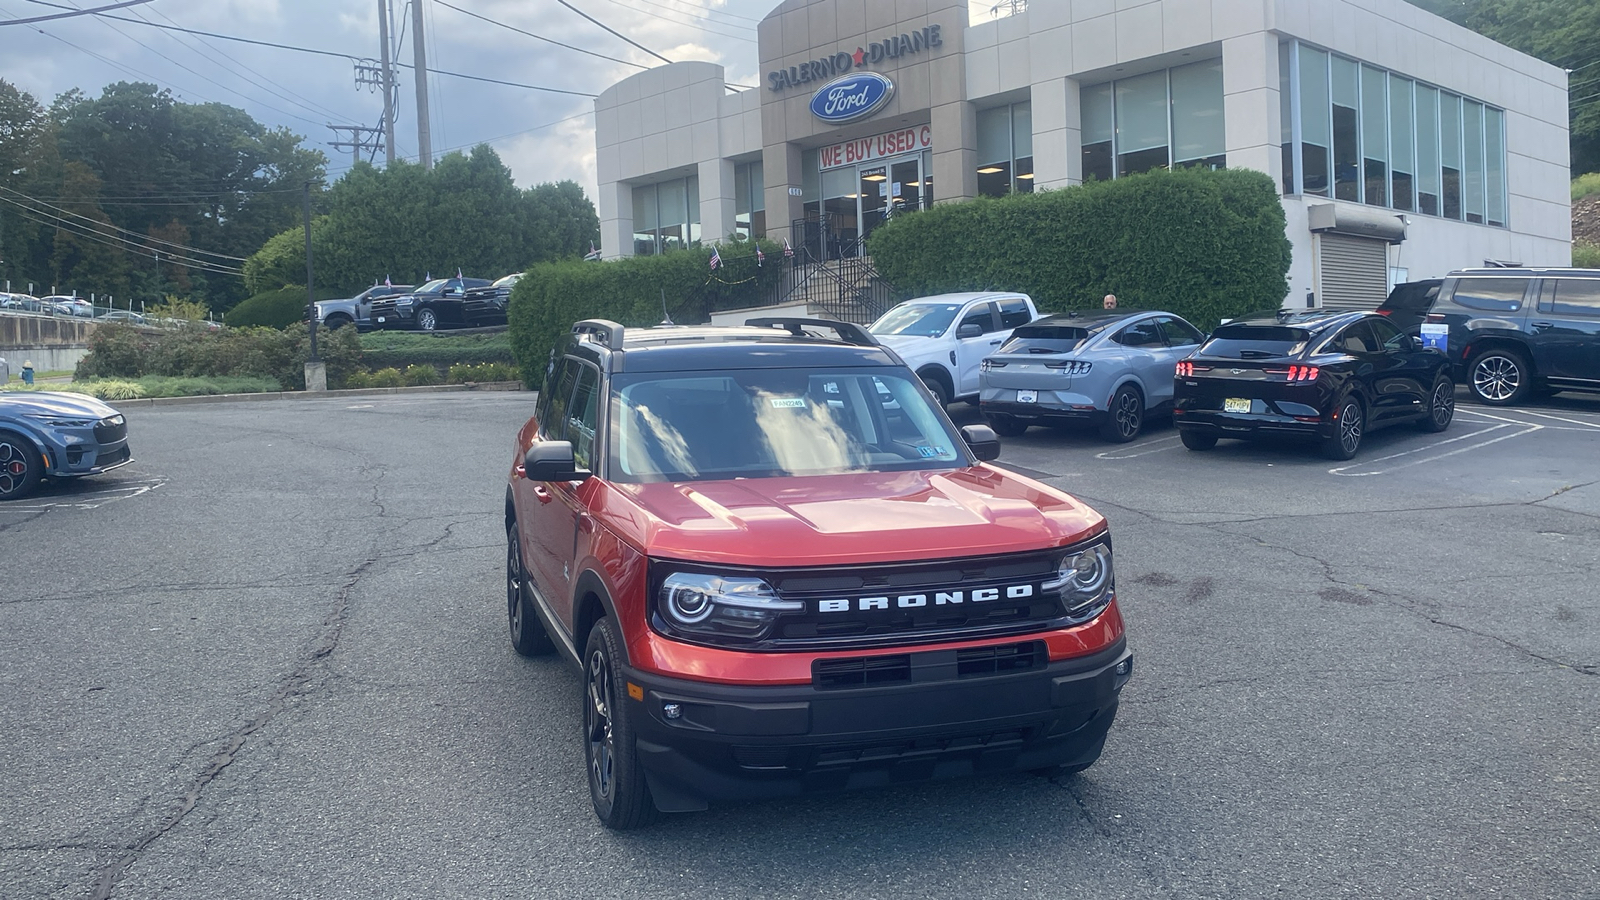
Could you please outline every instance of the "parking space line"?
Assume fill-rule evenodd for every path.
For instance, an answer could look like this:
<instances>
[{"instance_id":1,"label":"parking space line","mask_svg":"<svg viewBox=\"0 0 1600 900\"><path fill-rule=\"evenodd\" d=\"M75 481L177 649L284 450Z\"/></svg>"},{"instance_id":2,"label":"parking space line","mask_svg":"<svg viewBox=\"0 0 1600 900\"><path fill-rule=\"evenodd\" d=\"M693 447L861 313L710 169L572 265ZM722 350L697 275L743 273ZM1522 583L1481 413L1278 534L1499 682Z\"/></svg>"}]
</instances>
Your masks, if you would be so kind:
<instances>
[{"instance_id":1,"label":"parking space line","mask_svg":"<svg viewBox=\"0 0 1600 900\"><path fill-rule=\"evenodd\" d=\"M1124 460L1152 454L1176 448L1181 438L1178 434L1133 445L1119 451L1108 451L1096 454L1096 459L1113 460Z\"/></svg>"},{"instance_id":2,"label":"parking space line","mask_svg":"<svg viewBox=\"0 0 1600 900\"><path fill-rule=\"evenodd\" d=\"M165 484L165 480L112 488L75 494L58 500L38 502L30 504L10 504L0 509L0 511L40 512L52 509L72 509L93 510L110 503L133 498L152 491Z\"/></svg>"},{"instance_id":3,"label":"parking space line","mask_svg":"<svg viewBox=\"0 0 1600 900\"><path fill-rule=\"evenodd\" d=\"M1600 430L1600 424L1576 419L1571 419L1560 416L1550 414L1531 410L1520 410L1529 415L1537 416L1584 427L1584 428Z\"/></svg>"},{"instance_id":4,"label":"parking space line","mask_svg":"<svg viewBox=\"0 0 1600 900\"><path fill-rule=\"evenodd\" d=\"M1521 430L1431 456L1421 456L1392 466L1366 471L1347 471L1358 467L1357 463L1327 470L1331 474L1349 477L1363 477L1388 474L1400 469L1434 461L1489 446L1496 443L1546 428L1539 424L1509 421L1501 424L1491 425L1468 434L1431 443L1425 446L1365 461L1359 465L1366 466L1433 450L1441 446L1464 440L1470 440L1489 433L1514 426L1522 426Z\"/></svg>"}]
</instances>

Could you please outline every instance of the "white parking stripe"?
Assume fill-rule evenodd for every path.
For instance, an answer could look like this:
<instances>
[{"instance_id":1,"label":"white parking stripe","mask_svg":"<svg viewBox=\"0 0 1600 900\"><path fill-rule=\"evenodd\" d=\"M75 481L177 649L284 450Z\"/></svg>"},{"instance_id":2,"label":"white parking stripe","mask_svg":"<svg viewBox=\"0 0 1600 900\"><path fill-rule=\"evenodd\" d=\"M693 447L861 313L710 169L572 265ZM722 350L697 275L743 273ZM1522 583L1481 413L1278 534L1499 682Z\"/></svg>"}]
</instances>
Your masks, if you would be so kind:
<instances>
[{"instance_id":1,"label":"white parking stripe","mask_svg":"<svg viewBox=\"0 0 1600 900\"><path fill-rule=\"evenodd\" d=\"M10 504L0 507L0 511L13 511L38 512L53 509L75 509L92 510L108 504L142 495L164 485L164 480L144 483L132 484L101 490L74 494L57 499L42 499L34 503L20 504Z\"/></svg>"},{"instance_id":2,"label":"white parking stripe","mask_svg":"<svg viewBox=\"0 0 1600 900\"><path fill-rule=\"evenodd\" d=\"M1434 442L1426 446L1366 461L1358 465L1366 466L1430 451L1444 445L1470 439L1516 425L1523 426L1521 430L1435 455L1417 457L1398 464L1369 471L1347 471L1359 467L1355 464L1329 469L1329 473L1349 477L1363 477L1388 474L1400 469L1445 458L1485 447L1499 442L1544 429L1546 426L1530 423L1508 422L1504 424L1493 425L1455 438Z\"/></svg>"},{"instance_id":3,"label":"white parking stripe","mask_svg":"<svg viewBox=\"0 0 1600 900\"><path fill-rule=\"evenodd\" d=\"M1568 423L1581 426L1585 428L1600 430L1600 424L1574 419L1572 419L1532 410L1519 410L1526 414Z\"/></svg>"},{"instance_id":4,"label":"white parking stripe","mask_svg":"<svg viewBox=\"0 0 1600 900\"><path fill-rule=\"evenodd\" d=\"M1178 434L1129 446L1121 450L1108 451L1097 454L1096 459L1115 460L1130 459L1176 448L1181 438Z\"/></svg>"}]
</instances>

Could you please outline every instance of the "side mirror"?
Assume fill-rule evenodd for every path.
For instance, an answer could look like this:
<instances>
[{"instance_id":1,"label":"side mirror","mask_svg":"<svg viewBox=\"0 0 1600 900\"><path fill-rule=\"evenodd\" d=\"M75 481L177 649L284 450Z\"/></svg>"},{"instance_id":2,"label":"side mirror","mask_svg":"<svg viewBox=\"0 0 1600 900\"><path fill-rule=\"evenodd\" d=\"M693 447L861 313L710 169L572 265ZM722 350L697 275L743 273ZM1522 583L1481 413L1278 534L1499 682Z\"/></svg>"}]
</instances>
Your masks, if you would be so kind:
<instances>
[{"instance_id":1,"label":"side mirror","mask_svg":"<svg viewBox=\"0 0 1600 900\"><path fill-rule=\"evenodd\" d=\"M956 334L957 339L965 339L969 338L980 337L983 333L981 326L975 323L964 323L959 325Z\"/></svg>"},{"instance_id":2,"label":"side mirror","mask_svg":"<svg viewBox=\"0 0 1600 900\"><path fill-rule=\"evenodd\" d=\"M960 435L980 461L992 461L999 458L1001 449L1001 444L996 434L990 426L983 424L964 425L960 429Z\"/></svg>"},{"instance_id":3,"label":"side mirror","mask_svg":"<svg viewBox=\"0 0 1600 900\"><path fill-rule=\"evenodd\" d=\"M541 441L533 444L524 456L524 474L530 480L542 482L569 481L582 481L592 476L591 471L576 469L572 443L565 441Z\"/></svg>"}]
</instances>

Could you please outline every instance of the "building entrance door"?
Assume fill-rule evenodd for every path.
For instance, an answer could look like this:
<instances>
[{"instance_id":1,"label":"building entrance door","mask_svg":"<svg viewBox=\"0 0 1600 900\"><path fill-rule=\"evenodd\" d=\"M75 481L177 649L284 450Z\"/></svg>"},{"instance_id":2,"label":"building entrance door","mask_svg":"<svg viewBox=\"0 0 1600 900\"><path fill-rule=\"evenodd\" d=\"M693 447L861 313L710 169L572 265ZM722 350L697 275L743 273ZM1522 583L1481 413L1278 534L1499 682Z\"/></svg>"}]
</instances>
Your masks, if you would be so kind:
<instances>
[{"instance_id":1,"label":"building entrance door","mask_svg":"<svg viewBox=\"0 0 1600 900\"><path fill-rule=\"evenodd\" d=\"M863 237L898 212L922 209L922 158L920 154L859 167L859 220Z\"/></svg>"}]
</instances>

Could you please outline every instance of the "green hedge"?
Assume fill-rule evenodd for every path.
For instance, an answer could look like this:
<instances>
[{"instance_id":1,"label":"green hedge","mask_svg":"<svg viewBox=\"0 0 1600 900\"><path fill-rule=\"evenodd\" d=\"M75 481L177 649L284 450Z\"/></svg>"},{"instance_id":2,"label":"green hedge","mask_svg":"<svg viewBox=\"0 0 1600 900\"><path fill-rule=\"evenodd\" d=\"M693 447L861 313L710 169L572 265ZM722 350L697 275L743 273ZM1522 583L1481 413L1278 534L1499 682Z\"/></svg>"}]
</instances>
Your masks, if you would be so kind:
<instances>
[{"instance_id":1,"label":"green hedge","mask_svg":"<svg viewBox=\"0 0 1600 900\"><path fill-rule=\"evenodd\" d=\"M760 306L767 290L782 278L781 247L765 240L759 242L766 257L765 265L757 265L756 252L749 240L717 245L723 266L714 272L709 268L710 248L693 248L655 256L626 258L603 262L564 261L533 266L517 283L511 296L508 316L512 351L526 387L536 389L541 385L550 350L575 321L593 318L611 319L631 328L661 323L664 307L675 324L699 324L708 322L711 310Z\"/></svg>"},{"instance_id":2,"label":"green hedge","mask_svg":"<svg viewBox=\"0 0 1600 900\"><path fill-rule=\"evenodd\" d=\"M298 323L304 323L307 294L305 287L292 285L255 295L243 301L226 314L226 324L237 327L262 326L273 328L283 328ZM315 295L319 301L338 298L342 295L337 290L318 288Z\"/></svg>"},{"instance_id":3,"label":"green hedge","mask_svg":"<svg viewBox=\"0 0 1600 900\"><path fill-rule=\"evenodd\" d=\"M1205 330L1244 312L1279 306L1286 295L1291 248L1277 190L1269 177L1257 171L1182 169L1155 172L1061 189L946 205L894 219L872 233L867 244L876 269L903 293L921 295L970 290L1012 290L1028 293L1043 312L1099 308L1104 294L1116 293L1123 308L1167 310L1184 316Z\"/></svg>"},{"instance_id":4,"label":"green hedge","mask_svg":"<svg viewBox=\"0 0 1600 900\"><path fill-rule=\"evenodd\" d=\"M364 362L372 370L390 367L403 370L413 366L431 366L442 374L454 365L515 364L509 335L504 332L481 334L426 333L398 331L377 331L364 334L360 337Z\"/></svg>"},{"instance_id":5,"label":"green hedge","mask_svg":"<svg viewBox=\"0 0 1600 900\"><path fill-rule=\"evenodd\" d=\"M89 337L89 353L78 363L74 379L144 379L147 375L174 378L264 378L274 380L283 391L304 389L304 365L309 356L309 338L305 327L295 326L281 330L266 328L189 329L152 333L122 325L110 324L97 327ZM330 387L340 387L349 374L360 369L362 352L353 328L321 333L318 352L326 364Z\"/></svg>"}]
</instances>

